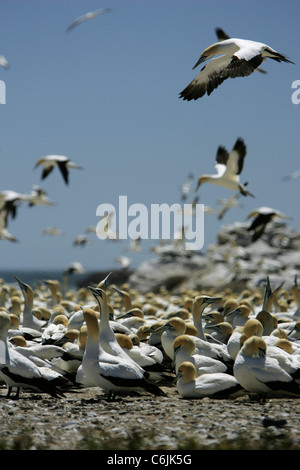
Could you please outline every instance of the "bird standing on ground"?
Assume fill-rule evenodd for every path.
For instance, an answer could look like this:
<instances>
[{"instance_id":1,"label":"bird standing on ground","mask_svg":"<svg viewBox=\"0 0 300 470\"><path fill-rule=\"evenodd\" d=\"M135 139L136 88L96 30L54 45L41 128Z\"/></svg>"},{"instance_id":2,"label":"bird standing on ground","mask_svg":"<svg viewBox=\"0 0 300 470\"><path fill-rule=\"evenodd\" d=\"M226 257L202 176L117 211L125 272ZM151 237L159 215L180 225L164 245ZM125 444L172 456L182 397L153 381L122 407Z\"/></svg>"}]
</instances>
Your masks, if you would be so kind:
<instances>
[{"instance_id":1,"label":"bird standing on ground","mask_svg":"<svg viewBox=\"0 0 300 470\"><path fill-rule=\"evenodd\" d=\"M216 157L215 166L218 174L210 175L203 175L199 177L196 191L199 189L200 185L207 182L222 186L232 190L238 191L245 196L249 195L253 197L253 194L246 190L245 185L240 183L240 175L242 171L246 154L246 146L242 138L238 138L230 154L223 146L219 146Z\"/></svg>"},{"instance_id":2,"label":"bird standing on ground","mask_svg":"<svg viewBox=\"0 0 300 470\"><path fill-rule=\"evenodd\" d=\"M9 315L4 312L0 312L0 377L6 384L8 390L6 398L10 398L13 388L17 388L15 399L19 399L19 393L20 389L28 390L34 392L42 392L47 393L56 398L63 395L61 388L69 385L69 381L61 375L47 367L40 367L23 355L15 350L13 346L7 341L7 334L11 324Z\"/></svg>"},{"instance_id":3,"label":"bird standing on ground","mask_svg":"<svg viewBox=\"0 0 300 470\"><path fill-rule=\"evenodd\" d=\"M46 322L40 320L34 316L32 312L33 308L34 294L32 289L29 285L24 283L19 279L15 275L15 278L21 290L24 297L24 305L22 315L22 328L30 328L39 332L41 332L42 328L45 326Z\"/></svg>"},{"instance_id":4,"label":"bird standing on ground","mask_svg":"<svg viewBox=\"0 0 300 470\"><path fill-rule=\"evenodd\" d=\"M248 76L258 68L265 58L270 58L278 62L282 62L294 63L285 56L277 52L269 46L263 43L254 41L235 38L230 38L214 44L206 48L193 68L194 69L200 64L212 58L201 70L197 77L178 95L185 100L196 100L204 96L205 94L210 95L222 82L228 78L232 78ZM217 54L220 57L214 58Z\"/></svg>"},{"instance_id":5,"label":"bird standing on ground","mask_svg":"<svg viewBox=\"0 0 300 470\"><path fill-rule=\"evenodd\" d=\"M244 394L245 392L234 376L229 374L220 372L204 374L196 378L196 373L195 366L191 363L185 360L179 367L177 378L177 390L181 397L186 398L201 398L205 397L218 398L235 398Z\"/></svg>"},{"instance_id":6,"label":"bird standing on ground","mask_svg":"<svg viewBox=\"0 0 300 470\"><path fill-rule=\"evenodd\" d=\"M90 309L84 309L84 316L88 332L86 347L82 362L82 367L83 371L89 380L97 386L108 391L108 398L111 398L118 392L146 391L156 395L164 395L164 392L154 384L148 382L145 377L145 373L133 360L132 362L126 361L118 356L110 354L103 350L99 337L100 333L99 328L98 319L95 312Z\"/></svg>"},{"instance_id":7,"label":"bird standing on ground","mask_svg":"<svg viewBox=\"0 0 300 470\"><path fill-rule=\"evenodd\" d=\"M267 355L267 345L263 338L254 336L245 341L235 360L233 369L234 375L237 380L244 389L251 393L259 394L257 396L300 396L300 390L299 386L292 376L283 369L277 360Z\"/></svg>"}]
</instances>

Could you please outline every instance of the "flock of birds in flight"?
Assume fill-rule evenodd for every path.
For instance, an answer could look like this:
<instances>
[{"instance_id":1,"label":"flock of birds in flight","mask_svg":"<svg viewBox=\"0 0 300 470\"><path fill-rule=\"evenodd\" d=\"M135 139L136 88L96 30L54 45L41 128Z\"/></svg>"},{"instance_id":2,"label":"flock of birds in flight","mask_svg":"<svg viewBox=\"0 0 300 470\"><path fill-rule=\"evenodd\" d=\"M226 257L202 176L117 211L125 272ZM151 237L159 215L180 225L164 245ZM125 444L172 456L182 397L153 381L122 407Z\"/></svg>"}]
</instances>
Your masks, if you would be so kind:
<instances>
[{"instance_id":1,"label":"flock of birds in flight","mask_svg":"<svg viewBox=\"0 0 300 470\"><path fill-rule=\"evenodd\" d=\"M1 309L0 314L0 377L7 387L7 396L11 398L14 388L18 399L20 390L47 393L56 398L75 387L99 387L108 392L108 399L114 399L116 393L133 391L148 392L157 396L166 395L157 383L163 378L176 379L177 392L184 398L200 398L204 396L238 396L245 393L254 393L260 396L280 394L299 397L300 363L299 341L300 293L296 278L292 291L283 293L279 303L280 287L272 291L268 278L263 299L259 292L231 298L229 293L218 296L197 293L176 303L162 291L149 302L149 297L135 299L139 306L133 305L130 292L110 285L111 273L95 287L91 286L66 298L61 294L59 282L44 280L52 295L42 289L34 293L31 287L16 278L24 298L23 303L17 292L3 283L0 292ZM224 32L219 41L204 50L195 66L207 60L212 59L180 94L184 100L200 99L205 93L209 94L226 79L249 75L258 68L267 57L280 62L292 62L268 46L257 42L226 38ZM247 150L243 139L238 137L230 154L222 145L217 149L216 164L217 175L200 175L197 187L206 182L220 185L235 191L235 196L254 196L239 180ZM19 203L26 200L30 205L51 204L42 188L35 187L30 195L17 195L12 191L0 192L0 236L5 239L8 216L14 217ZM51 155L38 160L36 167L43 166L42 179L48 177L55 167L60 170L65 183L69 183L69 169L80 168L66 156ZM267 207L252 213L257 216L250 229L261 228L273 215ZM107 11L102 9L79 18L68 27L69 32L83 22ZM193 177L189 176L183 187L182 198L186 199ZM120 305L116 301L116 295L121 297ZM221 54L220 58L212 58L217 54Z\"/></svg>"},{"instance_id":2,"label":"flock of birds in flight","mask_svg":"<svg viewBox=\"0 0 300 470\"><path fill-rule=\"evenodd\" d=\"M205 95L209 95L228 78L245 77L256 71L267 73L259 66L268 58L280 62L293 63L292 61L266 44L249 40L231 38L220 28L216 28L218 41L205 49L193 68L207 61L199 73L192 81L179 95L184 100L197 100ZM248 183L241 184L240 178L246 154L246 146L242 138L238 138L235 143L230 153L222 146L218 147L215 163L216 174L202 175L198 178L196 192L203 183L209 183L219 185L234 191L234 195L228 199L219 200L218 203L222 205L217 218L222 219L227 211L232 207L239 207L238 199L240 195L255 197L246 187ZM0 192L0 240L17 241L16 237L9 233L7 229L9 218L16 216L16 209L22 202L27 201L31 207L40 204L53 205L42 188L34 185L32 193L28 195L9 190ZM60 171L65 183L69 185L69 169L82 169L82 167L74 163L69 157L62 155L47 155L37 161L35 168L42 166L41 180L45 179L57 166ZM251 212L248 217L256 217L248 231L253 231L253 241L257 240L262 234L267 223L274 217L288 218L281 212L275 209L267 207L260 207ZM66 29L68 33L85 21L94 19L99 15L111 12L112 8L101 8L83 15L74 20ZM96 230L87 228L87 233L81 234L76 237L72 243L76 246L84 246L90 242L88 232ZM182 187L182 201L187 197L185 191L189 191L193 176L189 175ZM50 235L59 235L63 232L55 227L48 227L42 233ZM297 171L283 178L285 182L300 176L300 171ZM0 55L0 65L5 68L9 68L9 63L5 57ZM127 257L119 257L120 262L127 267L131 263ZM140 240L136 240L133 247L128 250L140 250ZM192 206L197 203L199 197L195 197ZM207 208L207 212L215 212ZM181 234L185 231L181 229Z\"/></svg>"}]
</instances>

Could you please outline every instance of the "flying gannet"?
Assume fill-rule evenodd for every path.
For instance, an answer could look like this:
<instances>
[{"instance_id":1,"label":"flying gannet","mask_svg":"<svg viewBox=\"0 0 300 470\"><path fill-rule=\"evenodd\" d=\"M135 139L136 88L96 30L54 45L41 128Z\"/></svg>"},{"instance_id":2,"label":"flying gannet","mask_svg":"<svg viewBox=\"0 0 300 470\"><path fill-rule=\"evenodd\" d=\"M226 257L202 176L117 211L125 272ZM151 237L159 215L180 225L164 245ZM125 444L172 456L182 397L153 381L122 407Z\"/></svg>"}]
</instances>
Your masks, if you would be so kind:
<instances>
[{"instance_id":1,"label":"flying gannet","mask_svg":"<svg viewBox=\"0 0 300 470\"><path fill-rule=\"evenodd\" d=\"M194 69L200 64L210 59L213 59L204 66L196 77L178 96L187 101L200 99L206 92L208 96L221 84L228 78L232 78L248 76L257 69L264 59L270 58L279 62L285 62L294 63L285 56L277 52L269 46L263 43L254 41L235 38L230 38L213 44L205 49L202 53L199 59L192 69Z\"/></svg>"},{"instance_id":2,"label":"flying gannet","mask_svg":"<svg viewBox=\"0 0 300 470\"><path fill-rule=\"evenodd\" d=\"M215 30L216 36L217 34L218 41L223 41L229 39L230 39L230 37L224 30L219 27L218 26ZM267 73L265 70L258 67L258 68L255 69L255 71L258 71L265 74ZM265 60L264 58L263 61Z\"/></svg>"},{"instance_id":3,"label":"flying gannet","mask_svg":"<svg viewBox=\"0 0 300 470\"><path fill-rule=\"evenodd\" d=\"M78 169L83 169L71 161L69 157L62 155L48 155L38 160L34 168L40 165L43 165L43 169L42 173L41 178L44 179L51 173L56 166L58 166L65 182L67 185L69 182L69 168Z\"/></svg>"},{"instance_id":4,"label":"flying gannet","mask_svg":"<svg viewBox=\"0 0 300 470\"><path fill-rule=\"evenodd\" d=\"M248 195L254 197L254 195L248 191L244 185L240 181L240 175L242 171L246 154L246 146L242 138L238 138L230 154L223 146L219 146L216 157L215 166L217 173L213 175L204 174L199 177L196 191L199 189L200 185L207 182L222 186L232 190L239 191L242 195L246 196Z\"/></svg>"},{"instance_id":5,"label":"flying gannet","mask_svg":"<svg viewBox=\"0 0 300 470\"><path fill-rule=\"evenodd\" d=\"M247 230L253 233L252 237L252 241L258 240L263 234L265 230L267 224L276 217L288 220L291 218L281 212L275 209L268 207L263 206L253 210L248 214L247 218L253 218L253 221Z\"/></svg>"},{"instance_id":6,"label":"flying gannet","mask_svg":"<svg viewBox=\"0 0 300 470\"><path fill-rule=\"evenodd\" d=\"M66 30L68 33L81 23L87 20L90 20L95 18L99 15L105 13L111 12L113 10L110 8L103 8L93 11L89 12L77 18L70 24Z\"/></svg>"}]
</instances>

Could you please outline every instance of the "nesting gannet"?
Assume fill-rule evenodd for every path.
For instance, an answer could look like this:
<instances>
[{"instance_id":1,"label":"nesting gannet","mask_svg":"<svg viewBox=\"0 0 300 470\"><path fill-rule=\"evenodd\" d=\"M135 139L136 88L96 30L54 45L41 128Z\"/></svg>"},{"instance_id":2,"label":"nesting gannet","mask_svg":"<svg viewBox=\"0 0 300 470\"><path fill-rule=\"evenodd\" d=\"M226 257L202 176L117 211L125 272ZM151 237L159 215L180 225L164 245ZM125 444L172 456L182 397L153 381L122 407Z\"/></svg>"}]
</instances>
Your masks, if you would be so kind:
<instances>
[{"instance_id":1,"label":"nesting gannet","mask_svg":"<svg viewBox=\"0 0 300 470\"><path fill-rule=\"evenodd\" d=\"M246 197L248 195L254 197L252 193L250 193L240 181L240 175L242 171L246 154L246 146L242 138L238 138L230 154L223 146L219 146L216 156L215 166L217 173L213 175L208 175L204 174L199 177L196 190L198 190L201 184L206 183L210 183L222 186L232 190L237 191Z\"/></svg>"},{"instance_id":2,"label":"nesting gannet","mask_svg":"<svg viewBox=\"0 0 300 470\"><path fill-rule=\"evenodd\" d=\"M110 318L108 306L107 301L106 293L101 289L88 286L88 288L91 292L95 298L99 306L100 314L100 332L99 339L102 349L109 354L114 355L128 362L133 362L129 356L124 352L122 348L119 344L116 338L113 330L110 325ZM84 308L83 312L85 313L87 310L87 315L92 313L89 308Z\"/></svg>"},{"instance_id":3,"label":"nesting gannet","mask_svg":"<svg viewBox=\"0 0 300 470\"><path fill-rule=\"evenodd\" d=\"M176 337L185 333L186 329L185 321L179 317L174 317L164 323L163 325L156 328L156 333L161 332L161 342L163 349L165 353L170 359L174 360L174 349L173 344Z\"/></svg>"},{"instance_id":4,"label":"nesting gannet","mask_svg":"<svg viewBox=\"0 0 300 470\"><path fill-rule=\"evenodd\" d=\"M236 327L234 330L227 343L227 350L234 361L242 345L241 342L245 341L244 340L253 336L257 336L262 337L263 331L263 326L259 320L250 318L242 327Z\"/></svg>"},{"instance_id":5,"label":"nesting gannet","mask_svg":"<svg viewBox=\"0 0 300 470\"><path fill-rule=\"evenodd\" d=\"M84 309L84 316L88 332L86 347L82 362L82 367L83 371L89 380L96 386L108 391L110 399L116 392L124 392L137 391L142 392L146 391L156 395L165 395L163 391L154 384L150 383L145 377L145 373L134 361L130 362L116 355L112 355L104 351L99 340L99 326L96 314L90 309Z\"/></svg>"},{"instance_id":6,"label":"nesting gannet","mask_svg":"<svg viewBox=\"0 0 300 470\"><path fill-rule=\"evenodd\" d=\"M202 319L202 315L205 308L209 305L216 301L220 300L220 298L218 297L214 297L203 295L199 296L198 296L194 299L193 306L193 321L198 333L197 336L202 339L206 341L206 337L203 330Z\"/></svg>"},{"instance_id":7,"label":"nesting gannet","mask_svg":"<svg viewBox=\"0 0 300 470\"><path fill-rule=\"evenodd\" d=\"M76 169L82 169L82 167L77 165L71 161L69 157L62 155L48 155L38 160L34 168L40 165L43 165L43 169L42 173L41 178L44 179L51 173L57 165L59 169L66 184L70 183L69 182L69 168Z\"/></svg>"},{"instance_id":8,"label":"nesting gannet","mask_svg":"<svg viewBox=\"0 0 300 470\"><path fill-rule=\"evenodd\" d=\"M19 393L20 389L36 392L42 392L47 393L54 397L58 397L63 395L61 388L69 385L69 381L61 375L47 367L40 367L26 357L15 350L13 346L8 343L7 338L7 334L10 327L10 316L4 312L0 312L0 376L6 384L8 389L7 397L11 397L12 389L17 388L16 394L15 398L19 398Z\"/></svg>"},{"instance_id":9,"label":"nesting gannet","mask_svg":"<svg viewBox=\"0 0 300 470\"><path fill-rule=\"evenodd\" d=\"M51 295L50 299L47 299L47 303L49 307L53 307L57 305L61 300L61 288L60 283L58 280L54 279L54 280L50 279L46 280L46 279L41 281L49 288ZM57 308L60 308L60 313L64 314L65 312L61 305Z\"/></svg>"},{"instance_id":10,"label":"nesting gannet","mask_svg":"<svg viewBox=\"0 0 300 470\"><path fill-rule=\"evenodd\" d=\"M230 38L211 45L203 51L199 59L192 69L194 69L201 63L205 62L206 60L211 59L202 69L196 78L178 95L185 100L196 100L206 94L208 95L224 81L228 78L244 77L249 75L256 70L265 58L269 58L281 62L285 62L294 63L283 55L277 52L268 45L258 42L234 38ZM220 57L214 58L217 54Z\"/></svg>"},{"instance_id":11,"label":"nesting gannet","mask_svg":"<svg viewBox=\"0 0 300 470\"><path fill-rule=\"evenodd\" d=\"M249 307L249 306L241 304L235 309L230 312L227 313L225 319L234 327L238 326L242 326L248 321L251 311Z\"/></svg>"},{"instance_id":12,"label":"nesting gannet","mask_svg":"<svg viewBox=\"0 0 300 470\"><path fill-rule=\"evenodd\" d=\"M174 350L174 360L175 372L178 373L179 367L182 362L187 361L192 363L195 367L197 376L201 375L205 373L223 372L227 372L227 367L224 363L217 359L208 356L203 354L197 354L196 349L195 342L192 336L184 334L176 337L173 344Z\"/></svg>"},{"instance_id":13,"label":"nesting gannet","mask_svg":"<svg viewBox=\"0 0 300 470\"><path fill-rule=\"evenodd\" d=\"M222 343L227 344L228 341L233 332L233 326L229 323L224 321L217 324L206 325L205 330L208 334L209 333L213 340L214 339Z\"/></svg>"},{"instance_id":14,"label":"nesting gannet","mask_svg":"<svg viewBox=\"0 0 300 470\"><path fill-rule=\"evenodd\" d=\"M224 30L219 27L218 26L215 30L218 40L219 41L223 41L229 39L230 39L230 37ZM258 67L254 70L265 74L268 73L265 70ZM265 59L264 57L263 62Z\"/></svg>"},{"instance_id":15,"label":"nesting gannet","mask_svg":"<svg viewBox=\"0 0 300 470\"><path fill-rule=\"evenodd\" d=\"M33 362L39 367L43 367L45 371L45 369L49 369L52 371L56 372L60 375L66 376L66 367L61 368L59 365L54 359L58 358L64 361L64 364L75 360L76 358L67 353L64 349L60 348L56 350L50 349L49 351L49 346L40 345L34 344L28 344L25 339L21 337L16 336L11 339L10 342L15 345L15 351L21 354L29 359ZM25 341L22 344L20 341L21 338ZM50 346L51 349L55 346ZM81 364L77 364L77 368L78 366Z\"/></svg>"},{"instance_id":16,"label":"nesting gannet","mask_svg":"<svg viewBox=\"0 0 300 470\"><path fill-rule=\"evenodd\" d=\"M161 343L165 353L170 359L174 360L174 346L173 346L175 338L186 333L187 327L185 321L178 317L173 317L163 325L156 329L156 332L162 332L161 339ZM223 361L226 365L231 366L232 364L232 360L228 352L225 344L212 343L193 335L193 339L196 347L195 352L198 354L206 355L206 356Z\"/></svg>"},{"instance_id":17,"label":"nesting gannet","mask_svg":"<svg viewBox=\"0 0 300 470\"><path fill-rule=\"evenodd\" d=\"M265 336L269 336L278 326L278 322L276 317L269 312L264 310L260 310L262 311L258 312L255 318L260 321L263 326L263 335Z\"/></svg>"},{"instance_id":18,"label":"nesting gannet","mask_svg":"<svg viewBox=\"0 0 300 470\"><path fill-rule=\"evenodd\" d=\"M134 343L131 337L125 334L116 333L116 338L120 345L127 354L133 360L146 371L149 373L149 377L148 377L150 381L158 381L168 377L164 374L169 370L162 364L163 356L161 352L161 360L158 362L154 356L150 354L146 354L144 349L139 346L140 345Z\"/></svg>"},{"instance_id":19,"label":"nesting gannet","mask_svg":"<svg viewBox=\"0 0 300 470\"><path fill-rule=\"evenodd\" d=\"M189 362L186 361L181 364L177 375L177 382L176 384L177 390L181 397L186 398L201 398L205 397L216 398L235 398L244 394L245 392L234 376L222 372L209 374L204 374L196 378L196 373L195 366Z\"/></svg>"},{"instance_id":20,"label":"nesting gannet","mask_svg":"<svg viewBox=\"0 0 300 470\"><path fill-rule=\"evenodd\" d=\"M67 323L68 325L68 320L66 316L60 315L54 319L53 323L50 324L43 330L41 339L43 345L49 345L53 344L58 346L62 346L66 340L66 335L68 328Z\"/></svg>"},{"instance_id":21,"label":"nesting gannet","mask_svg":"<svg viewBox=\"0 0 300 470\"><path fill-rule=\"evenodd\" d=\"M15 278L22 292L24 299L24 304L22 316L22 327L32 328L40 332L47 322L38 320L32 313L34 296L32 288L27 284L24 283L19 279L15 276Z\"/></svg>"},{"instance_id":22,"label":"nesting gannet","mask_svg":"<svg viewBox=\"0 0 300 470\"><path fill-rule=\"evenodd\" d=\"M287 340L280 340L271 345L267 345L267 349L268 357L272 358L277 360L281 368L284 370L299 384L300 378L300 362L297 356L292 354L289 350L292 349L292 344ZM282 341L285 341L285 343L289 343L290 348L288 351L288 344L282 344Z\"/></svg>"},{"instance_id":23,"label":"nesting gannet","mask_svg":"<svg viewBox=\"0 0 300 470\"><path fill-rule=\"evenodd\" d=\"M123 290L120 289L115 286L112 286L113 290L118 293L121 297L124 305L125 311L127 311L131 310L132 306L131 297L129 293L127 291Z\"/></svg>"},{"instance_id":24,"label":"nesting gannet","mask_svg":"<svg viewBox=\"0 0 300 470\"><path fill-rule=\"evenodd\" d=\"M165 325L165 320L162 319L155 322L148 326L148 328L145 328L143 333L149 335L147 340L149 345L153 345L155 346L163 349L162 346L161 341L161 337L163 330L161 330L161 327ZM148 325L143 325L146 327Z\"/></svg>"},{"instance_id":25,"label":"nesting gannet","mask_svg":"<svg viewBox=\"0 0 300 470\"><path fill-rule=\"evenodd\" d=\"M233 370L235 377L244 389L251 393L257 394L261 396L300 396L300 391L299 386L292 376L284 370L276 359L267 356L267 346L263 338L253 336L245 341L235 360Z\"/></svg>"},{"instance_id":26,"label":"nesting gannet","mask_svg":"<svg viewBox=\"0 0 300 470\"><path fill-rule=\"evenodd\" d=\"M139 328L144 325L146 324L146 320L144 319L144 315L141 309L137 308L134 308L124 314L120 315L117 319L117 323L119 323L123 326L124 326L130 330L130 332L136 334Z\"/></svg>"},{"instance_id":27,"label":"nesting gannet","mask_svg":"<svg viewBox=\"0 0 300 470\"><path fill-rule=\"evenodd\" d=\"M253 232L252 239L253 242L259 239L263 234L265 230L267 224L276 217L288 220L291 218L281 212L275 209L268 207L260 207L253 210L248 214L247 219L252 218L254 219L250 225L247 230Z\"/></svg>"},{"instance_id":28,"label":"nesting gannet","mask_svg":"<svg viewBox=\"0 0 300 470\"><path fill-rule=\"evenodd\" d=\"M113 10L110 8L102 8L94 11L88 12L85 14L77 18L67 27L66 32L70 32L72 30L77 26L83 22L87 20L90 20L96 18L98 15L110 12Z\"/></svg>"},{"instance_id":29,"label":"nesting gannet","mask_svg":"<svg viewBox=\"0 0 300 470\"><path fill-rule=\"evenodd\" d=\"M164 357L162 352L159 348L154 345L151 345L147 342L141 341L138 335L139 334L134 334L130 333L129 336L134 346L136 346L140 348L144 354L152 358L158 363L162 363Z\"/></svg>"}]
</instances>

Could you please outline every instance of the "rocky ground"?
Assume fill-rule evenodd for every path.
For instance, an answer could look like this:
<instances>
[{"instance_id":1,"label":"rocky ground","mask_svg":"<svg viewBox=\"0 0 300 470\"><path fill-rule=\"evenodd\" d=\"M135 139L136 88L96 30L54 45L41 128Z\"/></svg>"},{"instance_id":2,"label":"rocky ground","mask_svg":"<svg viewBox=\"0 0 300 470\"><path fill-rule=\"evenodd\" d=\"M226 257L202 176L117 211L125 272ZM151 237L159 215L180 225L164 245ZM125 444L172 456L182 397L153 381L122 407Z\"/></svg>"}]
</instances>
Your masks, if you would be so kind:
<instances>
[{"instance_id":1,"label":"rocky ground","mask_svg":"<svg viewBox=\"0 0 300 470\"><path fill-rule=\"evenodd\" d=\"M201 399L189 400L180 398L174 387L162 387L168 396L156 398L146 394L120 397L113 402L108 402L100 389L92 388L81 390L75 393L66 393L65 398L56 399L43 395L35 395L23 392L19 400L5 399L6 389L0 388L2 405L0 409L0 449L15 450L90 450L94 449L109 450L196 450L204 449L216 450L247 449L253 450L300 449L300 402L296 399L269 399L263 403L258 402L247 396L232 400Z\"/></svg>"}]
</instances>

